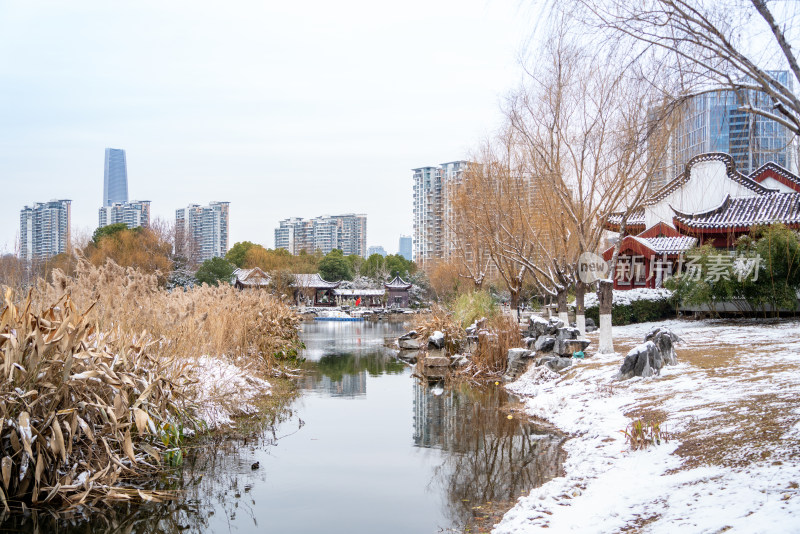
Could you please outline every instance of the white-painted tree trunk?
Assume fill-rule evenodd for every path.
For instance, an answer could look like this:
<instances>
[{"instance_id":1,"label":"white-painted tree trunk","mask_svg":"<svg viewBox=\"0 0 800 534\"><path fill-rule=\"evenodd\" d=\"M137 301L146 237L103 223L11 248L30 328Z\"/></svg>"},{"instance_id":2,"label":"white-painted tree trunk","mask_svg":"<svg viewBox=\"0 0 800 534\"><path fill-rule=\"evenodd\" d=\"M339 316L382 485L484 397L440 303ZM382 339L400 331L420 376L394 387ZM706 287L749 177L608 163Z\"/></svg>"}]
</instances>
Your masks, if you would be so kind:
<instances>
[{"instance_id":1,"label":"white-painted tree trunk","mask_svg":"<svg viewBox=\"0 0 800 534\"><path fill-rule=\"evenodd\" d=\"M599 325L599 340L598 353L603 354L609 354L614 352L612 333L612 318L611 314L601 314L599 317L600 324Z\"/></svg>"},{"instance_id":2,"label":"white-painted tree trunk","mask_svg":"<svg viewBox=\"0 0 800 534\"><path fill-rule=\"evenodd\" d=\"M564 311L565 312L559 312L559 319L563 322L565 326L569 326L568 312Z\"/></svg>"},{"instance_id":3,"label":"white-painted tree trunk","mask_svg":"<svg viewBox=\"0 0 800 534\"><path fill-rule=\"evenodd\" d=\"M586 329L585 314L580 314L576 316L576 326L580 333L579 335L584 338L586 334Z\"/></svg>"}]
</instances>

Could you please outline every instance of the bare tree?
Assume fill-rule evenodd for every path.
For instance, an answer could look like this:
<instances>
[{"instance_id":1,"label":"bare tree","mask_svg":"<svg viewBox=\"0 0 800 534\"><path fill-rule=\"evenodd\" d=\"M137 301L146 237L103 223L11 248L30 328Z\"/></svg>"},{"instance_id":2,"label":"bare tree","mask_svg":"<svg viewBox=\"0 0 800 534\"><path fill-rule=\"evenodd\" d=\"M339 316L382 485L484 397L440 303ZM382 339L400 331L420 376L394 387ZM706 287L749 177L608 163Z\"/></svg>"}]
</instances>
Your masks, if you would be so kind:
<instances>
[{"instance_id":1,"label":"bare tree","mask_svg":"<svg viewBox=\"0 0 800 534\"><path fill-rule=\"evenodd\" d=\"M800 3L792 2L768 2L764 0L730 0L714 2L702 2L695 0L642 0L634 2L623 0L579 0L589 15L584 21L597 28L611 31L607 34L629 45L638 45L641 52L650 51L663 69L669 69L676 80L681 80L682 94L696 94L708 89L709 85L721 86L736 91L741 101L741 110L774 120L796 134L800 133L800 100L791 88L792 82L800 84L800 68L793 43L800 37L800 28L794 23ZM752 90L767 94L772 102L772 109L758 108L750 101ZM790 79L781 79L775 71L786 69L790 72Z\"/></svg>"},{"instance_id":2,"label":"bare tree","mask_svg":"<svg viewBox=\"0 0 800 534\"><path fill-rule=\"evenodd\" d=\"M605 234L605 220L609 213L621 210L630 212L638 208L646 194L655 165L662 157L665 137L668 131L661 127L671 108L656 101L646 80L629 69L630 61L625 55L592 52L569 36L569 25L562 23L556 27L537 68L530 72L527 82L509 98L506 112L510 125L516 133L526 166L537 183L538 198L551 220L544 233L541 222L530 230L539 252L549 261L529 266L540 285L557 297L561 317L566 313L566 291L575 285L577 321L582 331L585 286L576 276L578 259L583 252L598 253Z\"/></svg>"}]
</instances>

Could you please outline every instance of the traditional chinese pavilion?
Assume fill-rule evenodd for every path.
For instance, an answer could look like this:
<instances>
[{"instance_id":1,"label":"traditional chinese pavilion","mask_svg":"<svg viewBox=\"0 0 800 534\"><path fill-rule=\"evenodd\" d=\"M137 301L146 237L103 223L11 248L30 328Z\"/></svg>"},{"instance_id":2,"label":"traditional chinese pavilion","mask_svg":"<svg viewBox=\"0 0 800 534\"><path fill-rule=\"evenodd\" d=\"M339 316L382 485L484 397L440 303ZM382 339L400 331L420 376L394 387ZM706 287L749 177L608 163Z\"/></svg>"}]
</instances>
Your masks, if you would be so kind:
<instances>
[{"instance_id":1,"label":"traditional chinese pavilion","mask_svg":"<svg viewBox=\"0 0 800 534\"><path fill-rule=\"evenodd\" d=\"M384 284L384 286L388 293L387 306L394 307L407 308L409 305L409 292L412 284L406 282L397 276L391 281Z\"/></svg>"},{"instance_id":2,"label":"traditional chinese pavilion","mask_svg":"<svg viewBox=\"0 0 800 534\"><path fill-rule=\"evenodd\" d=\"M709 243L718 248L732 249L740 236L750 233L754 226L781 223L800 230L800 177L773 163L767 163L748 176L736 170L734 160L726 153L710 153L697 156L689 161L684 172L647 199L639 209L629 214L625 224L626 235L621 242L614 282L615 289L629 289L637 287L659 287L663 279L679 269L681 254L697 245ZM606 229L620 232L623 213L613 213L607 218ZM613 247L604 252L603 256L608 262L613 254Z\"/></svg>"},{"instance_id":3,"label":"traditional chinese pavilion","mask_svg":"<svg viewBox=\"0 0 800 534\"><path fill-rule=\"evenodd\" d=\"M340 282L329 282L322 279L320 275L316 273L314 274L294 274L295 281L292 285L294 289L294 299L297 305L315 306L335 306L336 302L334 290L339 287Z\"/></svg>"},{"instance_id":4,"label":"traditional chinese pavilion","mask_svg":"<svg viewBox=\"0 0 800 534\"><path fill-rule=\"evenodd\" d=\"M338 305L343 305L351 303L360 307L379 307L383 305L383 300L386 293L384 289L334 289L334 296Z\"/></svg>"},{"instance_id":5,"label":"traditional chinese pavilion","mask_svg":"<svg viewBox=\"0 0 800 534\"><path fill-rule=\"evenodd\" d=\"M234 271L232 277L232 284L238 289L243 289L264 288L269 284L270 280L269 275L259 268L256 267L251 269L243 269L239 268Z\"/></svg>"}]
</instances>

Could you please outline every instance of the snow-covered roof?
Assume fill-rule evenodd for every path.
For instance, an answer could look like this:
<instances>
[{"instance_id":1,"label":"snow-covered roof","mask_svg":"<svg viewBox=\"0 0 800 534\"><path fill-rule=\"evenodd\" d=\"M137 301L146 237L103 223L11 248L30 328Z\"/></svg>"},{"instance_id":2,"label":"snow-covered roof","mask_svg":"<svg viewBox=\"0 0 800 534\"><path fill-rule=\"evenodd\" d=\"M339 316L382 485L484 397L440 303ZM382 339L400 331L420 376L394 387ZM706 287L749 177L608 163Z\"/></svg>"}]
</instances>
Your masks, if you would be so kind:
<instances>
[{"instance_id":1,"label":"snow-covered roof","mask_svg":"<svg viewBox=\"0 0 800 534\"><path fill-rule=\"evenodd\" d=\"M756 197L733 198L729 196L716 208L702 213L688 214L673 210L675 214L674 221L677 226L690 230L721 229L748 227L761 224L782 223L792 226L800 225L800 193L773 193Z\"/></svg>"},{"instance_id":2,"label":"snow-covered roof","mask_svg":"<svg viewBox=\"0 0 800 534\"><path fill-rule=\"evenodd\" d=\"M631 237L657 254L678 254L694 247L697 242L696 238L687 236L673 237L658 237L646 238L635 236Z\"/></svg>"},{"instance_id":3,"label":"snow-covered roof","mask_svg":"<svg viewBox=\"0 0 800 534\"><path fill-rule=\"evenodd\" d=\"M362 296L366 297L371 296L382 296L385 294L385 290L381 289L334 289L334 295L339 296L348 296L357 297Z\"/></svg>"},{"instance_id":4,"label":"snow-covered roof","mask_svg":"<svg viewBox=\"0 0 800 534\"><path fill-rule=\"evenodd\" d=\"M263 287L269 284L271 277L259 268L256 267L251 269L244 269L238 268L233 272L232 283L238 283L245 286L256 287Z\"/></svg>"},{"instance_id":5,"label":"snow-covered roof","mask_svg":"<svg viewBox=\"0 0 800 534\"><path fill-rule=\"evenodd\" d=\"M395 290L407 290L411 288L412 284L408 283L403 280L397 275L393 280L389 282L384 284L386 289Z\"/></svg>"},{"instance_id":6,"label":"snow-covered roof","mask_svg":"<svg viewBox=\"0 0 800 534\"><path fill-rule=\"evenodd\" d=\"M330 282L323 280L317 272L313 274L294 274L295 280L293 287L323 289L331 289L339 287L340 282Z\"/></svg>"},{"instance_id":7,"label":"snow-covered roof","mask_svg":"<svg viewBox=\"0 0 800 534\"><path fill-rule=\"evenodd\" d=\"M645 212L643 208L640 208L629 214L626 223L627 229L645 227ZM624 213L620 212L614 212L607 216L606 220L608 229L614 230L618 230L621 224Z\"/></svg>"},{"instance_id":8,"label":"snow-covered roof","mask_svg":"<svg viewBox=\"0 0 800 534\"><path fill-rule=\"evenodd\" d=\"M696 164L705 161L722 161L725 165L727 177L731 180L738 183L759 195L775 192L775 190L762 186L761 184L736 170L735 162L729 154L718 152L712 152L698 155L689 160L683 172L670 182L654 193L642 204L647 205L652 205L657 203L665 198L671 193L687 183L691 178L691 168Z\"/></svg>"},{"instance_id":9,"label":"snow-covered roof","mask_svg":"<svg viewBox=\"0 0 800 534\"><path fill-rule=\"evenodd\" d=\"M750 178L760 183L767 178L772 177L776 178L778 181L795 190L796 191L800 192L800 178L786 169L773 162L767 162L752 173L750 174Z\"/></svg>"}]
</instances>

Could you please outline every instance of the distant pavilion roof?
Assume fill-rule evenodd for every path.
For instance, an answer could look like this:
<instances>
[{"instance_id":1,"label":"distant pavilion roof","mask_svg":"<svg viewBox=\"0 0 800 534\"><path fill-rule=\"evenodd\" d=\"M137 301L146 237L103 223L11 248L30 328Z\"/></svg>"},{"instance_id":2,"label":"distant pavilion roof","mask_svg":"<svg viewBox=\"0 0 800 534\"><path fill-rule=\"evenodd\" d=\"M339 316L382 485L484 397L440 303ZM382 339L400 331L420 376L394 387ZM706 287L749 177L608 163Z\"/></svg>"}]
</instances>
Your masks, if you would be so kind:
<instances>
[{"instance_id":1,"label":"distant pavilion roof","mask_svg":"<svg viewBox=\"0 0 800 534\"><path fill-rule=\"evenodd\" d=\"M330 282L323 280L317 272L313 274L294 274L295 280L293 287L303 288L324 289L331 289L338 288L341 282Z\"/></svg>"},{"instance_id":2,"label":"distant pavilion roof","mask_svg":"<svg viewBox=\"0 0 800 534\"><path fill-rule=\"evenodd\" d=\"M385 288L391 290L407 290L411 288L412 284L408 283L403 280L397 275L393 280L389 282L384 284Z\"/></svg>"},{"instance_id":3,"label":"distant pavilion roof","mask_svg":"<svg viewBox=\"0 0 800 534\"><path fill-rule=\"evenodd\" d=\"M238 268L233 272L232 281L235 285L237 283L243 286L250 287L264 287L268 285L271 279L269 275L257 267L250 269L244 269Z\"/></svg>"},{"instance_id":4,"label":"distant pavilion roof","mask_svg":"<svg viewBox=\"0 0 800 534\"><path fill-rule=\"evenodd\" d=\"M771 193L771 194L754 197L734 198L727 196L720 206L705 212L690 214L683 213L673 209L675 214L673 221L678 229L685 232L696 233L747 232L753 225L766 225L776 223L781 223L794 228L800 227L800 193Z\"/></svg>"}]
</instances>

